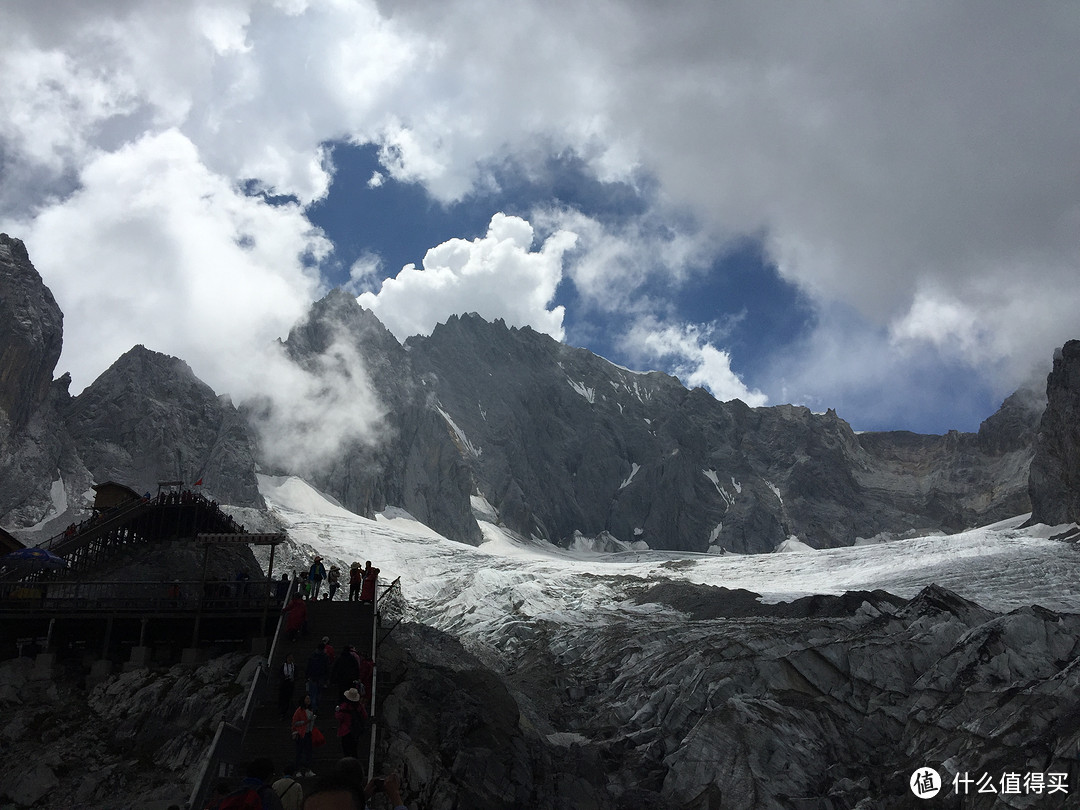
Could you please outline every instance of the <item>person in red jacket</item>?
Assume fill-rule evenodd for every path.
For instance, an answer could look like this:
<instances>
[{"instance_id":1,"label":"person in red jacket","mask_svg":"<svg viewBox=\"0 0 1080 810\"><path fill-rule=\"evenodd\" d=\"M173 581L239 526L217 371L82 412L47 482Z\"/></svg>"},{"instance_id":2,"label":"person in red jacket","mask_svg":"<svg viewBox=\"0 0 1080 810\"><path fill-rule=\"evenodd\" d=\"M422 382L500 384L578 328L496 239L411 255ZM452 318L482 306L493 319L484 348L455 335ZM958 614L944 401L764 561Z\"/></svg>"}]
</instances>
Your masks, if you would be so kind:
<instances>
[{"instance_id":1,"label":"person in red jacket","mask_svg":"<svg viewBox=\"0 0 1080 810\"><path fill-rule=\"evenodd\" d=\"M315 775L311 768L313 753L312 731L315 725L316 714L313 709L310 695L306 694L293 715L291 726L292 735L295 745L295 752L294 773L310 777Z\"/></svg>"},{"instance_id":2,"label":"person in red jacket","mask_svg":"<svg viewBox=\"0 0 1080 810\"><path fill-rule=\"evenodd\" d=\"M301 634L307 636L307 609L304 601L300 594L296 593L290 602L282 611L287 617L286 622L286 630L290 641L296 641Z\"/></svg>"},{"instance_id":3,"label":"person in red jacket","mask_svg":"<svg viewBox=\"0 0 1080 810\"><path fill-rule=\"evenodd\" d=\"M349 601L358 601L363 583L363 570L359 563L353 563L349 572Z\"/></svg>"},{"instance_id":4,"label":"person in red jacket","mask_svg":"<svg viewBox=\"0 0 1080 810\"><path fill-rule=\"evenodd\" d=\"M338 735L342 746L343 756L356 758L360 735L366 725L368 715L361 701L361 696L356 688L349 688L344 694L344 700L336 707L335 716L338 722Z\"/></svg>"},{"instance_id":5,"label":"person in red jacket","mask_svg":"<svg viewBox=\"0 0 1080 810\"><path fill-rule=\"evenodd\" d=\"M373 567L371 561L366 561L363 576L363 583L360 598L360 602L374 602L375 598L377 580L380 569Z\"/></svg>"}]
</instances>

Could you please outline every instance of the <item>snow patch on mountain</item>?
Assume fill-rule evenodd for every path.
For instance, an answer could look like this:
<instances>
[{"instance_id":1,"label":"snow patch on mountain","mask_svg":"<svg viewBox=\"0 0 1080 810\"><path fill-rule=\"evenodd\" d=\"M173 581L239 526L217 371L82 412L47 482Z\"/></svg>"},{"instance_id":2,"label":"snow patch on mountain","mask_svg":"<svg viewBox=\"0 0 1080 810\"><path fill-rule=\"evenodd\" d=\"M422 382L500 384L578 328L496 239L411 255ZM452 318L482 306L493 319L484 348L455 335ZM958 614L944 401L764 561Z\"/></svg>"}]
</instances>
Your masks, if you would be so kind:
<instances>
[{"instance_id":1,"label":"snow patch on mountain","mask_svg":"<svg viewBox=\"0 0 1080 810\"><path fill-rule=\"evenodd\" d=\"M595 404L595 389L586 386L582 383L577 382L567 377L567 381L573 390L583 397L588 402L591 404Z\"/></svg>"},{"instance_id":2,"label":"snow patch on mountain","mask_svg":"<svg viewBox=\"0 0 1080 810\"><path fill-rule=\"evenodd\" d=\"M68 508L68 500L63 478L59 477L50 484L50 505L47 511L40 521L34 525L23 530L23 534L28 535L41 530L47 524L58 516L64 514Z\"/></svg>"},{"instance_id":3,"label":"snow patch on mountain","mask_svg":"<svg viewBox=\"0 0 1080 810\"><path fill-rule=\"evenodd\" d=\"M719 477L716 469L703 469L702 472L712 483L718 492L728 505L729 507L735 505L735 496L728 492L725 487L719 484ZM736 490L741 492L741 486ZM732 478L733 484L736 479Z\"/></svg>"},{"instance_id":4,"label":"snow patch on mountain","mask_svg":"<svg viewBox=\"0 0 1080 810\"><path fill-rule=\"evenodd\" d=\"M494 524L498 522L499 518L497 509L489 502L483 494L478 494L470 496L471 509L474 517L479 521L486 521Z\"/></svg>"},{"instance_id":5,"label":"snow patch on mountain","mask_svg":"<svg viewBox=\"0 0 1080 810\"><path fill-rule=\"evenodd\" d=\"M804 553L817 551L816 549L801 541L796 537L793 534L775 548L775 553Z\"/></svg>"},{"instance_id":6,"label":"snow patch on mountain","mask_svg":"<svg viewBox=\"0 0 1080 810\"><path fill-rule=\"evenodd\" d=\"M462 448L474 457L479 459L482 454L482 450L471 442L465 433L454 421L447 412L437 405L436 409L447 423L453 432Z\"/></svg>"},{"instance_id":7,"label":"snow patch on mountain","mask_svg":"<svg viewBox=\"0 0 1080 810\"><path fill-rule=\"evenodd\" d=\"M872 545L814 550L812 554L725 555L631 549L609 553L559 548L546 542L527 539L485 521L480 524L485 540L478 548L448 540L399 509L388 509L371 520L346 511L299 479L259 477L263 497L294 542L314 548L331 562L373 559L387 582L400 577L404 594L418 615L443 629L470 636L480 630L460 609L462 596L458 597L452 619L446 595L460 591L481 603L499 593L517 592L527 602L535 596L515 583L525 579L544 582L541 606L562 605L559 613L574 622L585 617L568 606L577 605L596 587L597 577L646 581L669 580L747 589L761 594L764 602L780 602L814 594L841 594L849 590L884 589L907 599L934 582L995 611L1006 611L1036 603L1053 610L1080 612L1080 597L1075 584L1075 571L1080 569L1080 548L1051 539L1067 527L1020 527L1026 516L953 535L929 536ZM602 610L618 610L623 586L611 585L610 601ZM480 580L495 589L486 595L478 585ZM503 610L503 621L512 621L512 611Z\"/></svg>"}]
</instances>

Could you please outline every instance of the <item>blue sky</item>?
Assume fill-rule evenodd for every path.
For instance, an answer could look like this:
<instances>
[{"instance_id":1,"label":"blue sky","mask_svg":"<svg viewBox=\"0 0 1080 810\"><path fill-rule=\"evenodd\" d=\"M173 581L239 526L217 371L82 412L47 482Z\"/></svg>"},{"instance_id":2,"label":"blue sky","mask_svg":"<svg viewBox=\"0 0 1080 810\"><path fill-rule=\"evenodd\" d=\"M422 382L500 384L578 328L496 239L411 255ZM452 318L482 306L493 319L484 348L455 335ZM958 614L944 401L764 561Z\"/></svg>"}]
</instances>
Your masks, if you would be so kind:
<instances>
[{"instance_id":1,"label":"blue sky","mask_svg":"<svg viewBox=\"0 0 1080 810\"><path fill-rule=\"evenodd\" d=\"M331 286L346 285L402 340L466 309L537 329L636 369L660 368L723 399L834 409L857 429L974 430L1014 389L1045 377L1055 347L1077 336L1080 194L1075 155L1080 153L1080 14L1073 5L995 6L962 2L769 5L690 2L678 14L627 0L597 6L527 0L510 8L493 0L426 0L390 5L370 0L241 0L136 5L122 0L50 4L13 0L0 8L0 65L8 88L0 99L0 229L22 239L65 313L65 346L58 372L69 371L76 393L136 342L183 358L214 388L239 400L264 393L275 344Z\"/></svg>"},{"instance_id":2,"label":"blue sky","mask_svg":"<svg viewBox=\"0 0 1080 810\"><path fill-rule=\"evenodd\" d=\"M417 183L402 183L386 177L375 187L368 181L384 171L375 146L332 143L334 177L327 196L308 210L309 219L327 235L335 247L323 266L328 284L349 287L349 269L357 260L378 256L381 272L364 286L376 290L382 277L395 275L405 264L420 264L428 248L454 238L473 240L484 237L493 211L528 218L537 207L561 205L616 226L648 212L651 183L640 189L628 183L602 183L591 177L581 161L563 156L546 161L542 175L523 178L510 166L501 167L497 188L475 193L447 205L434 199ZM769 372L814 329L817 312L813 301L794 284L784 280L767 256L761 239L749 234L719 248L685 282L672 287L662 275L641 286L641 297L655 300L654 310L669 313L681 322L699 325L716 324L733 372L751 389L768 392L772 404L788 401ZM932 349L907 365L906 376L891 387L886 383L820 393L805 403L816 409L832 407L852 421L857 430L902 429L942 433L950 429L973 430L1000 404L990 387L982 384L963 363L949 362ZM603 310L581 300L570 277L559 283L551 305L565 307L565 340L628 367L681 371L669 358L644 358L619 339L640 314ZM850 309L843 314L854 332L870 328ZM917 384L920 400L917 405L902 393ZM965 390L965 397L955 397L957 387Z\"/></svg>"}]
</instances>

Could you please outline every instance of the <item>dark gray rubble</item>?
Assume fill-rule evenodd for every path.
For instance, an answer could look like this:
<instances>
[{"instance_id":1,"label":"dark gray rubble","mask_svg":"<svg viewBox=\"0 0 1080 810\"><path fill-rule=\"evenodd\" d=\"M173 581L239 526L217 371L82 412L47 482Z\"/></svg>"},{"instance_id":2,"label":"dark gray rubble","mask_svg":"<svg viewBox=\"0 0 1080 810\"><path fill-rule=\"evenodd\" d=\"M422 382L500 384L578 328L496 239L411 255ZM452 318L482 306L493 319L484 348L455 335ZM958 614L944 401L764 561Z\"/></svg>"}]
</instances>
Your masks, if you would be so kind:
<instances>
[{"instance_id":1,"label":"dark gray rubble","mask_svg":"<svg viewBox=\"0 0 1080 810\"><path fill-rule=\"evenodd\" d=\"M498 678L452 640L424 627L402 632L399 651L385 660L385 676L391 687L384 715L391 728L383 754L409 774L411 795L425 808L479 807L592 808L677 808L870 810L913 806L908 781L917 767L932 766L946 777L945 807L957 804L951 785L954 773L1065 772L1071 788L1068 795L968 796L963 807L1069 807L1080 787L1075 764L1080 728L1080 616L1030 607L999 615L933 585L908 602L880 592L817 598L753 611L748 594L682 585L672 588L640 588L634 601L658 600L676 610L601 628L545 626L543 622L508 622L485 642L503 658ZM701 606L712 603L710 618L703 617Z\"/></svg>"}]
</instances>

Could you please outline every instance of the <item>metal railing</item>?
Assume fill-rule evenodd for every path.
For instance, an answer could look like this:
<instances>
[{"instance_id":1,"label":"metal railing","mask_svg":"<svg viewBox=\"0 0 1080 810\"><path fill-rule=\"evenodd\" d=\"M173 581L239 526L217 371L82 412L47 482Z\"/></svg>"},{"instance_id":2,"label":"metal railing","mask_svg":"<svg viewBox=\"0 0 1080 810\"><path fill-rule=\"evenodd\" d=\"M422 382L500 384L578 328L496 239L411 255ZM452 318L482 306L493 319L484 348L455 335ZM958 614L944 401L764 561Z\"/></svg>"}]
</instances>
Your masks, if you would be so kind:
<instances>
[{"instance_id":1,"label":"metal railing","mask_svg":"<svg viewBox=\"0 0 1080 810\"><path fill-rule=\"evenodd\" d=\"M241 714L231 722L223 718L220 722L203 766L195 783L187 807L198 810L205 805L213 780L231 776L230 769L239 764L243 753L243 742L255 710L257 697L270 678L269 664L273 662L285 617L282 613L276 625L272 644L265 663L258 666L252 678ZM280 608L288 604L297 580L294 576Z\"/></svg>"},{"instance_id":2,"label":"metal railing","mask_svg":"<svg viewBox=\"0 0 1080 810\"><path fill-rule=\"evenodd\" d=\"M379 598L376 611L377 622L373 630L373 639L377 639L372 649L372 660L375 660L375 653L378 645L382 644L404 618L407 606L401 589L400 578L397 578L387 587ZM377 631L388 621L391 625L379 636Z\"/></svg>"},{"instance_id":3,"label":"metal railing","mask_svg":"<svg viewBox=\"0 0 1080 810\"><path fill-rule=\"evenodd\" d=\"M81 612L166 612L171 613L255 610L264 608L268 602L277 603L276 588L278 580L268 579L229 581L203 580L114 582L58 581L30 581L0 582L0 612L76 611Z\"/></svg>"},{"instance_id":4,"label":"metal railing","mask_svg":"<svg viewBox=\"0 0 1080 810\"><path fill-rule=\"evenodd\" d=\"M370 658L377 664L372 672L370 702L370 731L368 765L368 780L373 779L375 775L375 754L378 717L377 712L377 691L378 679L377 648L400 622L404 616L405 605L399 576L388 586L376 588L376 598L373 611ZM384 616L394 622L391 627L380 639L379 632Z\"/></svg>"}]
</instances>

